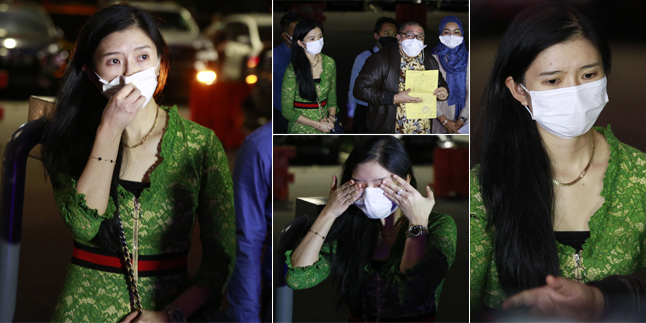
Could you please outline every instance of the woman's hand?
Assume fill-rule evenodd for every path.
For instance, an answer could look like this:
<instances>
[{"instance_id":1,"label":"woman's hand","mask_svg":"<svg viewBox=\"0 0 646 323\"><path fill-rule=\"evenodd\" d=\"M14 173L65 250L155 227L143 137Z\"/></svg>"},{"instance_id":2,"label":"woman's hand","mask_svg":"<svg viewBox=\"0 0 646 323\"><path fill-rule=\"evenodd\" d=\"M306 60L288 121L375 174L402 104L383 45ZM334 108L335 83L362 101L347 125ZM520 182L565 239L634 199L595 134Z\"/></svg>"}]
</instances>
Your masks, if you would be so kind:
<instances>
[{"instance_id":1,"label":"woman's hand","mask_svg":"<svg viewBox=\"0 0 646 323\"><path fill-rule=\"evenodd\" d=\"M328 119L321 119L323 120L319 121L316 127L316 129L322 132L326 133L330 133L330 132L333 127L333 125L331 128L329 121L328 123Z\"/></svg>"},{"instance_id":2,"label":"woman's hand","mask_svg":"<svg viewBox=\"0 0 646 323\"><path fill-rule=\"evenodd\" d=\"M434 91L434 95L440 100L443 101L447 99L448 97L448 90L444 87L439 87Z\"/></svg>"},{"instance_id":3,"label":"woman's hand","mask_svg":"<svg viewBox=\"0 0 646 323\"><path fill-rule=\"evenodd\" d=\"M409 221L410 224L427 225L429 216L435 204L434 196L429 186L426 186L427 198L423 197L420 193L407 182L398 176L393 174L392 176L392 180L387 179L383 180L380 186L384 191L385 196L397 205L402 211Z\"/></svg>"},{"instance_id":4,"label":"woman's hand","mask_svg":"<svg viewBox=\"0 0 646 323\"><path fill-rule=\"evenodd\" d=\"M136 87L131 84L127 84L114 95L110 99L103 112L101 125L119 131L123 131L133 120L142 107L146 100L146 99Z\"/></svg>"},{"instance_id":5,"label":"woman's hand","mask_svg":"<svg viewBox=\"0 0 646 323\"><path fill-rule=\"evenodd\" d=\"M134 311L128 314L122 321L123 323L138 322L136 323L157 322L171 322L167 311L164 310L160 311L151 311L145 310L141 313L137 312L139 311Z\"/></svg>"},{"instance_id":6,"label":"woman's hand","mask_svg":"<svg viewBox=\"0 0 646 323\"><path fill-rule=\"evenodd\" d=\"M507 299L503 304L503 309L507 310L521 306L529 307L529 314L539 317L552 317L580 321L596 321L601 318L605 304L604 297L600 290L596 287L583 284L579 282L549 275L546 278L547 285L523 291Z\"/></svg>"},{"instance_id":7,"label":"woman's hand","mask_svg":"<svg viewBox=\"0 0 646 323\"><path fill-rule=\"evenodd\" d=\"M359 199L364 189L363 185L355 183L353 179L336 188L337 182L337 177L333 175L333 178L328 201L325 207L321 213L336 218L345 212L350 205Z\"/></svg>"}]
</instances>

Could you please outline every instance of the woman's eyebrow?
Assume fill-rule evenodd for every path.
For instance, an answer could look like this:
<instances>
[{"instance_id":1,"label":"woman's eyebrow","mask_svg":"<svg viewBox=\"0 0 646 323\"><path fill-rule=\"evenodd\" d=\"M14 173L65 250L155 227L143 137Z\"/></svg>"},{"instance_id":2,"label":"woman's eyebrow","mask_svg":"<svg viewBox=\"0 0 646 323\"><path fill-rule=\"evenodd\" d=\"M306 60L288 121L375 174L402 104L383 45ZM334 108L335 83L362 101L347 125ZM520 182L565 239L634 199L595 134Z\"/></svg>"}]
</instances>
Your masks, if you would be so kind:
<instances>
[{"instance_id":1,"label":"woman's eyebrow","mask_svg":"<svg viewBox=\"0 0 646 323\"><path fill-rule=\"evenodd\" d=\"M596 63L589 64L581 67L580 70L586 69L599 66L602 64L598 62L594 62Z\"/></svg>"},{"instance_id":2,"label":"woman's eyebrow","mask_svg":"<svg viewBox=\"0 0 646 323\"><path fill-rule=\"evenodd\" d=\"M117 54L121 54L121 52L116 52L112 51L114 52L108 52L103 54L101 57L103 57Z\"/></svg>"},{"instance_id":3,"label":"woman's eyebrow","mask_svg":"<svg viewBox=\"0 0 646 323\"><path fill-rule=\"evenodd\" d=\"M562 71L558 70L554 71L546 71L539 74L538 76L549 76L554 75L560 73L562 73Z\"/></svg>"},{"instance_id":4,"label":"woman's eyebrow","mask_svg":"<svg viewBox=\"0 0 646 323\"><path fill-rule=\"evenodd\" d=\"M150 48L148 49L152 48L148 45L142 45L144 46L140 46L134 49L136 50L140 50L146 48Z\"/></svg>"}]
</instances>

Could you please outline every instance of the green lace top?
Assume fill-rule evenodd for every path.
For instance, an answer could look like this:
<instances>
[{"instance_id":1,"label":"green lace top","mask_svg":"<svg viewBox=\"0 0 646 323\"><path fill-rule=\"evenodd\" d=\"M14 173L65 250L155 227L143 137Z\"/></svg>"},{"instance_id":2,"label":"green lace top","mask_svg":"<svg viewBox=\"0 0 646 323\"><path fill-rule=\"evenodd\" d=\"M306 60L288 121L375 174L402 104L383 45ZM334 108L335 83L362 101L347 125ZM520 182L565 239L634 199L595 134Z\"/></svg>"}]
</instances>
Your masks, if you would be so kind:
<instances>
[{"instance_id":1,"label":"green lace top","mask_svg":"<svg viewBox=\"0 0 646 323\"><path fill-rule=\"evenodd\" d=\"M231 175L228 168L227 158L220 142L213 131L181 118L175 107L168 109L168 121L161 143L160 162L150 175L151 186L142 192L139 201L142 212L139 224L139 255L154 255L187 252L191 246L193 228L196 218L199 222L203 258L197 273L192 279L188 279L188 272L152 277L139 277L138 286L144 310L160 310L167 305L191 284L195 284L208 287L214 294L204 308L204 313L212 314L218 311L225 285L232 272L235 258L235 221ZM64 287L52 319L56 321L79 322L116 322L130 312L129 294L124 274L106 272L70 264ZM84 195L76 192L76 180L63 174L56 174L52 179L55 199L64 221L71 230L75 241L85 245L96 247L91 241L96 235L103 220L112 218L116 209L111 196L106 211L102 214L86 205ZM134 208L134 195L119 185L118 189L120 214L129 249L132 253L134 219L130 216Z\"/></svg>"},{"instance_id":2,"label":"green lace top","mask_svg":"<svg viewBox=\"0 0 646 323\"><path fill-rule=\"evenodd\" d=\"M611 151L609 162L605 175L601 195L605 200L602 206L594 213L589 222L590 236L585 242L580 255L582 260L582 282L596 281L615 274L625 275L633 273L646 265L646 234L645 230L646 210L646 154L617 140L609 126L605 128L594 128L606 137ZM476 318L481 304L498 310L507 297L500 286L494 257L492 253L494 230L487 230L486 212L479 190L479 184L477 178L478 166L471 171L470 215L470 269L471 315ZM574 256L576 252L573 247L556 242L560 263L560 273L563 278L574 279L575 260Z\"/></svg>"},{"instance_id":3,"label":"green lace top","mask_svg":"<svg viewBox=\"0 0 646 323\"><path fill-rule=\"evenodd\" d=\"M455 256L457 231L453 218L448 215L432 212L428 224L429 231L426 242L426 257L411 268L402 273L399 269L404 250L406 240L405 233L408 227L408 220L404 221L388 258L379 271L375 271L370 265L364 267L369 276L362 286L364 302L364 309L350 309L357 318L365 314L369 317L374 317L378 310L382 318L396 318L413 317L429 313L436 309L436 304L441 293L443 279L454 260ZM336 249L336 242L324 244L319 254L319 259L311 266L293 268L291 261L292 250L286 252L286 262L288 269L286 280L287 285L293 289L303 289L310 288L324 281L329 275L332 269L331 259Z\"/></svg>"},{"instance_id":4,"label":"green lace top","mask_svg":"<svg viewBox=\"0 0 646 323\"><path fill-rule=\"evenodd\" d=\"M318 134L323 133L312 127L295 123L300 114L314 121L318 121L329 116L328 108L331 107L337 108L338 113L336 89L336 70L335 61L327 55L321 54L322 60L322 71L320 83L316 83L317 94L321 102L327 100L327 104L323 109L324 114L321 118L318 108L312 109L303 109L294 107L294 102L311 103L316 103L303 98L299 95L299 90L293 66L290 62L284 74L281 93L281 103L283 116L289 121L288 128L288 133Z\"/></svg>"}]
</instances>

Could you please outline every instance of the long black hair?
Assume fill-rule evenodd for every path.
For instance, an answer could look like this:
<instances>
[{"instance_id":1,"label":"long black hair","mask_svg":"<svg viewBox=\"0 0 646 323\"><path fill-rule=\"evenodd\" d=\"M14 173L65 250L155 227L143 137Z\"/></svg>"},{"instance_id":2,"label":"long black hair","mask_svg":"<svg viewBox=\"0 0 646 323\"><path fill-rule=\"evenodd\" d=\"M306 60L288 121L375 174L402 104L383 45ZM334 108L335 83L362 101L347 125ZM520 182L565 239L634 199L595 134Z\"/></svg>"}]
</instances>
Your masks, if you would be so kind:
<instances>
[{"instance_id":1,"label":"long black hair","mask_svg":"<svg viewBox=\"0 0 646 323\"><path fill-rule=\"evenodd\" d=\"M312 19L305 19L298 22L295 27L292 40L291 53L291 60L299 88L299 92L300 96L308 100L313 101L317 101L317 93L311 69L311 64L303 48L297 44L297 40L304 43L304 39L309 32L317 27L323 30L320 24L316 21Z\"/></svg>"},{"instance_id":2,"label":"long black hair","mask_svg":"<svg viewBox=\"0 0 646 323\"><path fill-rule=\"evenodd\" d=\"M154 95L158 98L165 85L168 71L168 51L167 46L153 19L148 12L140 8L128 5L113 5L100 10L90 18L79 35L69 63L58 91L55 111L49 120L43 138L43 161L54 186L60 185L56 181L57 174L66 174L77 180L83 171L90 155L107 100L90 78L94 73L94 54L101 41L108 35L134 27L140 28L155 44L160 63L160 69L157 88ZM118 241L117 231L119 224L116 216L111 220L104 220L95 241L106 249L116 249ZM123 138L122 138L115 169L112 176L111 195L115 196L116 189L124 154Z\"/></svg>"},{"instance_id":3,"label":"long black hair","mask_svg":"<svg viewBox=\"0 0 646 323\"><path fill-rule=\"evenodd\" d=\"M546 274L559 275L559 262L553 230L554 202L555 198L552 180L552 170L550 160L536 125L522 105L515 99L504 82L510 75L516 83L524 83L525 73L538 55L551 46L580 37L588 39L600 53L604 70L607 76L611 66L611 57L609 47L606 41L590 20L574 7L560 3L543 2L519 13L505 32L483 95L483 107L480 114L482 141L480 167L478 175L482 197L487 211L488 226L495 229L494 247L495 263L499 273L499 281L504 291L509 295L528 288L544 285Z\"/></svg>"},{"instance_id":4,"label":"long black hair","mask_svg":"<svg viewBox=\"0 0 646 323\"><path fill-rule=\"evenodd\" d=\"M353 313L358 313L362 307L361 286L367 275L365 269L376 246L380 229L380 221L368 218L357 206L351 205L335 222L331 229L326 243L337 241L337 247L333 262L335 277L338 283L338 290L341 295L341 302L347 304ZM416 180L413 173L411 161L401 142L397 138L390 136L375 136L360 145L355 147L344 164L341 178L339 185L351 180L353 172L359 165L374 161L389 171L405 179L409 174L411 178L410 185L416 188Z\"/></svg>"}]
</instances>

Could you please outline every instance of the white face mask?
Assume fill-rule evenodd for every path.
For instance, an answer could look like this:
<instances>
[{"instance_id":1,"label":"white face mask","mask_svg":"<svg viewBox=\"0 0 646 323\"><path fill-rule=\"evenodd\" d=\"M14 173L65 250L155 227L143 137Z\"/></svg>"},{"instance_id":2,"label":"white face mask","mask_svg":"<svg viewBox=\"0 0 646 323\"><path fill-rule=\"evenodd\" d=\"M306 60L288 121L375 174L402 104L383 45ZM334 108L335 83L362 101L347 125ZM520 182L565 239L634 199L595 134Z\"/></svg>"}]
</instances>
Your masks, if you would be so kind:
<instances>
[{"instance_id":1,"label":"white face mask","mask_svg":"<svg viewBox=\"0 0 646 323\"><path fill-rule=\"evenodd\" d=\"M521 83L521 86L530 94L533 113L530 111L531 117L547 131L563 139L571 139L586 133L593 125L601 112L609 100L606 89L607 81L607 77L600 80L576 86L544 91L529 91ZM525 107L529 112L529 107Z\"/></svg>"},{"instance_id":2,"label":"white face mask","mask_svg":"<svg viewBox=\"0 0 646 323\"><path fill-rule=\"evenodd\" d=\"M401 45L403 50L406 54L407 55L411 57L415 57L420 54L420 53L426 46L422 41L415 39L406 39L401 42Z\"/></svg>"},{"instance_id":3,"label":"white face mask","mask_svg":"<svg viewBox=\"0 0 646 323\"><path fill-rule=\"evenodd\" d=\"M367 186L364 190L363 196L353 203L370 219L382 219L387 217L393 213L397 209L397 205L390 200L384 195L384 191L380 188L376 187L372 188Z\"/></svg>"},{"instance_id":4,"label":"white face mask","mask_svg":"<svg viewBox=\"0 0 646 323\"><path fill-rule=\"evenodd\" d=\"M159 66L159 60L155 67L149 68L128 76L121 75L108 82L108 81L102 78L94 71L102 85L102 93L109 99L127 84L133 84L141 93L146 99L146 100L142 108L145 107L152 98L158 84L158 75L156 74L156 70Z\"/></svg>"},{"instance_id":5,"label":"white face mask","mask_svg":"<svg viewBox=\"0 0 646 323\"><path fill-rule=\"evenodd\" d=\"M324 41L322 37L321 39L310 42L304 43L306 46L305 51L312 55L314 55L319 54L322 50L324 43Z\"/></svg>"},{"instance_id":6,"label":"white face mask","mask_svg":"<svg viewBox=\"0 0 646 323\"><path fill-rule=\"evenodd\" d=\"M452 49L462 44L463 40L463 37L455 35L446 35L444 36L439 36L440 42L450 49Z\"/></svg>"}]
</instances>

